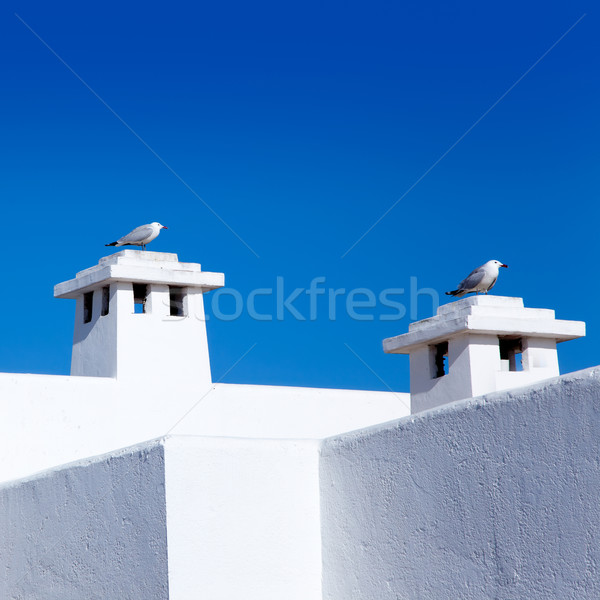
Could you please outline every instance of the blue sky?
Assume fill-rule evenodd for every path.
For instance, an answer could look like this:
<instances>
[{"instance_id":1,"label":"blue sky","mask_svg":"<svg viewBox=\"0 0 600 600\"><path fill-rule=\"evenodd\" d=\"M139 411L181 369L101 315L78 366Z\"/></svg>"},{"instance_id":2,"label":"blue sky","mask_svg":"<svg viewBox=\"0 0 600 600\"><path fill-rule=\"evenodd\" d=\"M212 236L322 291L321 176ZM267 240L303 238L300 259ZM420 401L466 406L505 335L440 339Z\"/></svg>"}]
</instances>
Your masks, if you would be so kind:
<instances>
[{"instance_id":1,"label":"blue sky","mask_svg":"<svg viewBox=\"0 0 600 600\"><path fill-rule=\"evenodd\" d=\"M202 263L204 269L225 272L227 284L245 300L254 288L275 288L279 276L285 296L321 276L326 289L409 289L411 280L442 295L477 265L493 257L510 264L493 292L524 298L526 306L555 308L558 318L586 320L588 338L560 345L559 356L563 373L600 363L597 298L600 101L600 31L597 7L588 2L468 2L191 3L80 3L4 2L0 24L2 94L0 98L4 266L1 327L0 370L67 374L69 369L74 303L53 298L53 285L96 263L109 250L103 246L141 223L157 220L169 226L149 249L177 253L182 261ZM341 294L336 319L329 319L327 296L316 297L316 319L309 320L309 296L301 293L293 306L308 319L300 322L286 311L283 320L257 321L244 312L237 320L214 319L210 299L208 330L214 380L238 382L408 391L408 358L382 354L381 339L407 331L410 319L431 316L432 302L427 295L410 304L408 292L395 298L407 305L404 319L380 320L390 309L380 305L356 311L373 320L352 320L343 309L345 296ZM257 298L257 310L275 315L274 295ZM218 310L232 311L231 298L222 297Z\"/></svg>"}]
</instances>

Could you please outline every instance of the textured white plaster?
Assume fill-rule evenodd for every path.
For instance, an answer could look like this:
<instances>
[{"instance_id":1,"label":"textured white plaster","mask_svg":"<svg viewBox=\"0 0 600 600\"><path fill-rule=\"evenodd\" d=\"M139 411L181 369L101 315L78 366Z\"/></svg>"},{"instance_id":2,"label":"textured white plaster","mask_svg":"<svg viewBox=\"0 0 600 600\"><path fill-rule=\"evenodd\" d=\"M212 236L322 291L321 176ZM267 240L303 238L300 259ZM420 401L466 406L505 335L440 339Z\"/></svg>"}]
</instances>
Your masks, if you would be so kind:
<instances>
[{"instance_id":1,"label":"textured white plaster","mask_svg":"<svg viewBox=\"0 0 600 600\"><path fill-rule=\"evenodd\" d=\"M308 600L321 598L321 541L319 485L319 442L312 440L275 440L170 436L92 459L87 459L0 486L0 598L58 598L66 600L121 598L145 600L149 598L189 599L204 596L215 600L236 598Z\"/></svg>"},{"instance_id":2,"label":"textured white plaster","mask_svg":"<svg viewBox=\"0 0 600 600\"><path fill-rule=\"evenodd\" d=\"M164 435L167 429L178 421L192 405L196 394L188 390L187 395L182 395L182 390L168 381L153 386L151 391L137 386L136 382L119 382L115 379L91 377L72 377L18 374L0 374L0 436L2 451L0 455L0 482L27 476L39 471L62 464L107 452Z\"/></svg>"},{"instance_id":3,"label":"textured white plaster","mask_svg":"<svg viewBox=\"0 0 600 600\"><path fill-rule=\"evenodd\" d=\"M316 600L321 598L321 544L319 490L319 443L306 440L251 440L219 438L173 437L165 441L170 600L185 600L202 597L214 600Z\"/></svg>"},{"instance_id":4,"label":"textured white plaster","mask_svg":"<svg viewBox=\"0 0 600 600\"><path fill-rule=\"evenodd\" d=\"M437 599L484 600L549 599L596 600L600 597L600 505L597 500L600 478L600 369L594 368L515 390L462 401L360 432L350 433L323 442L321 470L323 538L324 598L328 600Z\"/></svg>"},{"instance_id":5,"label":"textured white plaster","mask_svg":"<svg viewBox=\"0 0 600 600\"><path fill-rule=\"evenodd\" d=\"M167 598L166 548L168 544L168 599L209 598L363 600L441 598L468 600L535 598L598 599L600 586L595 567L600 559L600 508L596 503L600 478L600 369L592 369L523 388L468 400L325 440L247 439L174 436L54 470L0 488L0 598L78 600L82 598Z\"/></svg>"},{"instance_id":6,"label":"textured white plaster","mask_svg":"<svg viewBox=\"0 0 600 600\"><path fill-rule=\"evenodd\" d=\"M0 598L78 600L115 598L188 600L193 598L267 600L271 599L308 600L321 598L321 538L319 484L319 442L311 440L283 440L212 438L176 436L154 441L43 472L37 476L0 486Z\"/></svg>"},{"instance_id":7,"label":"textured white plaster","mask_svg":"<svg viewBox=\"0 0 600 600\"><path fill-rule=\"evenodd\" d=\"M109 378L12 374L0 374L0 436L2 451L0 455L0 482L27 476L48 468L163 436L172 431L178 434L258 438L294 438L317 439L408 415L408 394L268 386L217 384L194 388L186 381L168 379L146 386L136 381L122 381Z\"/></svg>"},{"instance_id":8,"label":"textured white plaster","mask_svg":"<svg viewBox=\"0 0 600 600\"><path fill-rule=\"evenodd\" d=\"M195 410L173 430L174 434L245 437L318 439L406 416L410 411L410 394L398 393L275 386L240 385L236 384L213 384L213 391L205 397Z\"/></svg>"},{"instance_id":9,"label":"textured white plaster","mask_svg":"<svg viewBox=\"0 0 600 600\"><path fill-rule=\"evenodd\" d=\"M40 476L0 487L0 598L8 600L165 600L169 599L163 447L159 444L151 443L46 472Z\"/></svg>"}]
</instances>

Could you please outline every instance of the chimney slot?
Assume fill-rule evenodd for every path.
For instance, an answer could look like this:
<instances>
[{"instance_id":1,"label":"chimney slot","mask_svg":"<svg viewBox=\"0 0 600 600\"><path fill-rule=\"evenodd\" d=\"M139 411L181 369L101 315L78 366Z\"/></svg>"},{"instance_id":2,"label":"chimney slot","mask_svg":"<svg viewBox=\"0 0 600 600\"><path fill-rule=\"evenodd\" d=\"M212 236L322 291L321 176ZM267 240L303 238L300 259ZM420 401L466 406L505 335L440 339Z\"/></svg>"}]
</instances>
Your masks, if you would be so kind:
<instances>
[{"instance_id":1,"label":"chimney slot","mask_svg":"<svg viewBox=\"0 0 600 600\"><path fill-rule=\"evenodd\" d=\"M433 362L433 378L438 378L448 374L449 370L448 361L448 341L432 346Z\"/></svg>"},{"instance_id":2,"label":"chimney slot","mask_svg":"<svg viewBox=\"0 0 600 600\"><path fill-rule=\"evenodd\" d=\"M170 315L171 316L176 316L181 317L185 316L184 303L184 288L181 287L169 286Z\"/></svg>"},{"instance_id":3,"label":"chimney slot","mask_svg":"<svg viewBox=\"0 0 600 600\"><path fill-rule=\"evenodd\" d=\"M522 358L522 338L504 338L500 337L499 342L501 365L502 370L507 371L523 371Z\"/></svg>"},{"instance_id":4,"label":"chimney slot","mask_svg":"<svg viewBox=\"0 0 600 600\"><path fill-rule=\"evenodd\" d=\"M138 314L142 314L146 312L147 286L146 284L139 284L133 283L134 305L134 313Z\"/></svg>"},{"instance_id":5,"label":"chimney slot","mask_svg":"<svg viewBox=\"0 0 600 600\"><path fill-rule=\"evenodd\" d=\"M83 322L87 323L91 322L92 318L93 306L93 291L84 293L83 298Z\"/></svg>"},{"instance_id":6,"label":"chimney slot","mask_svg":"<svg viewBox=\"0 0 600 600\"><path fill-rule=\"evenodd\" d=\"M110 286L104 286L102 289L102 299L101 316L105 316L109 314L110 292Z\"/></svg>"}]
</instances>

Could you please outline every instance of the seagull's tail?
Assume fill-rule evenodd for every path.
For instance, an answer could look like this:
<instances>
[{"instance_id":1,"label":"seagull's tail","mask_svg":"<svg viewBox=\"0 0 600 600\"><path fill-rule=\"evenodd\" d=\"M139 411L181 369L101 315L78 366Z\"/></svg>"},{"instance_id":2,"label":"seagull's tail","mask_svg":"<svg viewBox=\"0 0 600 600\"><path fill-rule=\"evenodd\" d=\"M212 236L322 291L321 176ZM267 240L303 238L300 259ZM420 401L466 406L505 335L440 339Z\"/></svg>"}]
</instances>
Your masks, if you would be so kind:
<instances>
[{"instance_id":1,"label":"seagull's tail","mask_svg":"<svg viewBox=\"0 0 600 600\"><path fill-rule=\"evenodd\" d=\"M106 246L115 246L119 243L115 241L115 242L110 243L105 245Z\"/></svg>"},{"instance_id":2,"label":"seagull's tail","mask_svg":"<svg viewBox=\"0 0 600 600\"><path fill-rule=\"evenodd\" d=\"M459 297L465 294L465 291L463 290L452 290L454 291L445 292L446 295L450 295L452 296Z\"/></svg>"}]
</instances>

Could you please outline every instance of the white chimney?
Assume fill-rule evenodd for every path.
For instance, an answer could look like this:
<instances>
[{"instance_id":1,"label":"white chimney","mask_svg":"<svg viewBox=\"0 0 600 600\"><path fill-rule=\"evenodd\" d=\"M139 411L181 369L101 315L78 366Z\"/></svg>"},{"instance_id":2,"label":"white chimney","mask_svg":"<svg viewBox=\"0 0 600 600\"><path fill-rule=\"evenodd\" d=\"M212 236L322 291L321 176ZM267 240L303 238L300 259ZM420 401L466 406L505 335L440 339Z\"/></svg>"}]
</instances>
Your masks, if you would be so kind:
<instances>
[{"instance_id":1,"label":"white chimney","mask_svg":"<svg viewBox=\"0 0 600 600\"><path fill-rule=\"evenodd\" d=\"M199 264L179 262L176 254L131 250L125 250L101 259L98 265L77 273L76 278L56 285L54 292L55 297L77 299L71 368L71 375L109 377L122 379L142 377L147 381L178 378L206 384L211 381L203 299L203 292L224 286L224 275L220 273L202 272Z\"/></svg>"},{"instance_id":2,"label":"white chimney","mask_svg":"<svg viewBox=\"0 0 600 600\"><path fill-rule=\"evenodd\" d=\"M383 340L385 353L410 354L410 375L411 413L415 413L457 400L525 385L559 375L559 369L556 343L585 336L585 322L556 320L554 310L525 308L522 298L476 295L438 307L436 316L410 324L408 333Z\"/></svg>"}]
</instances>

